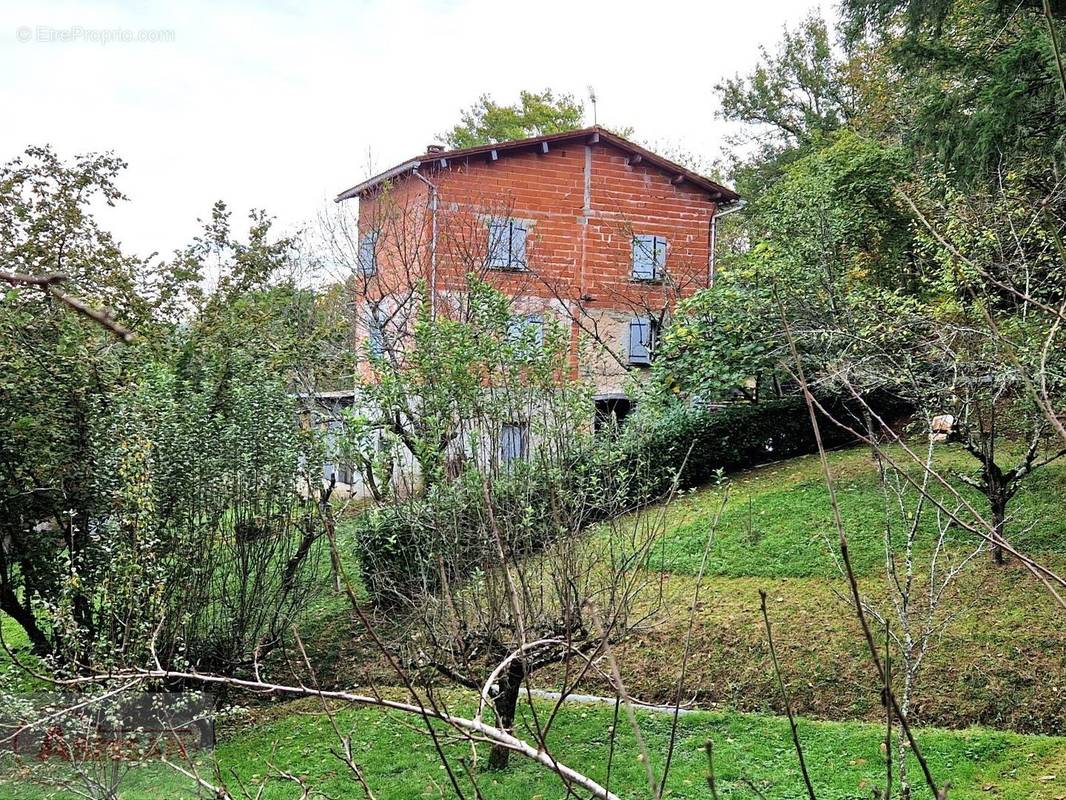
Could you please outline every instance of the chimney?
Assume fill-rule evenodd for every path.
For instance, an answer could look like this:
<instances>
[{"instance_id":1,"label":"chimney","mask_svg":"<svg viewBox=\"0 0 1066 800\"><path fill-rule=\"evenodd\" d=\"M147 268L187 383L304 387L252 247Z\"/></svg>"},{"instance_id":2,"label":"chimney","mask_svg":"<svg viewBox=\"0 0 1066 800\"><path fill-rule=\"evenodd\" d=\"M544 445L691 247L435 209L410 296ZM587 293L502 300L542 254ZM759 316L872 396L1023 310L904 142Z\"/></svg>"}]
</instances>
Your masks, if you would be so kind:
<instances>
[{"instance_id":1,"label":"chimney","mask_svg":"<svg viewBox=\"0 0 1066 800\"><path fill-rule=\"evenodd\" d=\"M437 144L429 144L426 148L426 154L437 154L442 153L444 149L443 145Z\"/></svg>"}]
</instances>

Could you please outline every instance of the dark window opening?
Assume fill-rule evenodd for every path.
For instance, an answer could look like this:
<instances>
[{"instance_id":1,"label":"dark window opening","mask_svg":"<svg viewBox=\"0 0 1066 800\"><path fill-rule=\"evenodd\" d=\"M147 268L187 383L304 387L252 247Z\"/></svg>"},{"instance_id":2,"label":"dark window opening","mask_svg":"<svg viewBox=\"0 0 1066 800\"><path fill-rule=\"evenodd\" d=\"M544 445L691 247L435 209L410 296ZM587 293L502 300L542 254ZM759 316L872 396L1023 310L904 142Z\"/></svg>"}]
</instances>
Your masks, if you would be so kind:
<instances>
[{"instance_id":1,"label":"dark window opening","mask_svg":"<svg viewBox=\"0 0 1066 800\"><path fill-rule=\"evenodd\" d=\"M621 429L626 418L630 413L633 407L632 402L627 398L603 398L595 400L594 431L598 433L607 433Z\"/></svg>"},{"instance_id":2,"label":"dark window opening","mask_svg":"<svg viewBox=\"0 0 1066 800\"><path fill-rule=\"evenodd\" d=\"M506 464L526 458L528 451L529 427L527 423L512 423L502 425L500 441L500 452L499 456L501 464Z\"/></svg>"}]
</instances>

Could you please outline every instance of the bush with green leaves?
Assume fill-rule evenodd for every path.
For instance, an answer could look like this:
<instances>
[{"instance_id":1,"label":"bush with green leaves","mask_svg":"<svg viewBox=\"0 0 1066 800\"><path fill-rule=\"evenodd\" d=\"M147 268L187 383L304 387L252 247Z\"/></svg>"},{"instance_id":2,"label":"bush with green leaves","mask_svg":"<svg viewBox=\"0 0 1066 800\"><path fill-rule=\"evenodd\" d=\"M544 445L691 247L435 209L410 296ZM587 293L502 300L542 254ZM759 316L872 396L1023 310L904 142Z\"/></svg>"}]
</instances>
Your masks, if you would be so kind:
<instances>
[{"instance_id":1,"label":"bush with green leaves","mask_svg":"<svg viewBox=\"0 0 1066 800\"><path fill-rule=\"evenodd\" d=\"M163 636L167 655L192 661L198 668L229 672L246 664L256 647L262 653L275 645L288 623L313 592L320 548L313 548L322 530L316 507L317 496L308 490L302 465L317 463L317 443L311 433L297 428L295 399L261 363L237 357L233 378L196 385L168 372L158 372L138 388L121 418L133 440L151 443L148 507L156 513L147 520L163 548L167 582L163 590L165 618ZM112 448L121 452L125 436L111 436Z\"/></svg>"},{"instance_id":2,"label":"bush with green leaves","mask_svg":"<svg viewBox=\"0 0 1066 800\"><path fill-rule=\"evenodd\" d=\"M438 587L442 581L462 580L476 569L489 535L487 512L506 517L515 540L503 543L517 553L536 552L564 535L576 535L587 526L663 498L676 486L685 488L711 481L717 474L816 451L816 444L805 401L796 397L781 400L719 406L676 403L632 416L618 436L577 435L572 446L549 457L537 457L492 477L472 468L457 480L435 485L423 497L372 509L357 522L357 545L368 590L377 603L389 604ZM864 428L859 405L828 397L820 402L830 416L860 430ZM823 443L829 448L854 440L847 430L822 416ZM872 399L873 407L890 418L904 410L904 405L887 397Z\"/></svg>"},{"instance_id":3,"label":"bush with green leaves","mask_svg":"<svg viewBox=\"0 0 1066 800\"><path fill-rule=\"evenodd\" d=\"M26 277L62 273L65 288L89 308L105 308L134 338L120 344L108 330L35 285L16 282L0 299L0 595L0 609L24 630L35 653L52 658L57 668L106 669L121 663L142 666L153 636L161 658L229 672L246 664L254 648L270 649L315 585L316 541L323 528L313 496L301 478L306 465L320 463L313 435L298 428L293 386L314 375L322 346L319 296L299 289L290 276L294 243L271 234L269 216L253 211L247 238L234 238L226 206L217 203L202 235L169 262L150 264L126 255L90 213L93 202L122 200L115 181L124 164L112 155L88 155L66 163L47 148L30 148L25 155L0 167L0 260ZM217 276L210 291L203 285L206 272Z\"/></svg>"}]
</instances>

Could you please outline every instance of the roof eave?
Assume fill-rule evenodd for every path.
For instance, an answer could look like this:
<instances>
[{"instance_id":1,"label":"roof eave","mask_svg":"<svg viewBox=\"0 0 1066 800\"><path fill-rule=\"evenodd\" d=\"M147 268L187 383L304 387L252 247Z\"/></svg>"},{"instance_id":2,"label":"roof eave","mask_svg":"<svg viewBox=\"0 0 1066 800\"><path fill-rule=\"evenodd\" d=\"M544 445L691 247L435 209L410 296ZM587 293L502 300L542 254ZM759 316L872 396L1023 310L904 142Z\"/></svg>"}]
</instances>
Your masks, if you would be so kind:
<instances>
[{"instance_id":1,"label":"roof eave","mask_svg":"<svg viewBox=\"0 0 1066 800\"><path fill-rule=\"evenodd\" d=\"M392 168L385 172L370 178L342 192L335 197L335 202L340 202L359 196L364 192L377 186L384 182L418 168L422 164L420 160L415 159Z\"/></svg>"},{"instance_id":2,"label":"roof eave","mask_svg":"<svg viewBox=\"0 0 1066 800\"><path fill-rule=\"evenodd\" d=\"M340 202L360 195L391 179L407 173L421 166L456 158L467 158L476 155L515 150L595 135L597 139L629 153L637 154L664 171L674 173L681 180L687 181L708 193L717 204L724 206L735 204L741 198L736 192L601 127L596 126L589 128L567 131L519 140L477 146L435 153L430 157L410 160L387 171L371 178L337 195L336 202Z\"/></svg>"},{"instance_id":3,"label":"roof eave","mask_svg":"<svg viewBox=\"0 0 1066 800\"><path fill-rule=\"evenodd\" d=\"M604 141L622 150L637 154L666 172L674 172L681 178L711 194L717 193L718 197L714 198L719 205L730 205L740 200L739 194L716 182L637 144L604 129L595 129L601 134Z\"/></svg>"}]
</instances>

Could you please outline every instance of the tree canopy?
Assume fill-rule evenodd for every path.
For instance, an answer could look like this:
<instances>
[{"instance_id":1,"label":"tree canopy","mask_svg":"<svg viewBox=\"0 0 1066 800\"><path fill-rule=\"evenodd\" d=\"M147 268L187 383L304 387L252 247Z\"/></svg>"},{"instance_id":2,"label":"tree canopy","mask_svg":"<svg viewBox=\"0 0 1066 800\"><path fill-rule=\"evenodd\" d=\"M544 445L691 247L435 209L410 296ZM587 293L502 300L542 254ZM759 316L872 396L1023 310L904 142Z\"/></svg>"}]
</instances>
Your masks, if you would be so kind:
<instances>
[{"instance_id":1,"label":"tree canopy","mask_svg":"<svg viewBox=\"0 0 1066 800\"><path fill-rule=\"evenodd\" d=\"M568 93L556 96L552 90L546 89L540 92L522 91L518 103L507 105L497 104L490 95L484 95L472 106L461 113L460 122L444 135L447 146L454 148L462 148L567 131L583 127L584 105Z\"/></svg>"}]
</instances>

